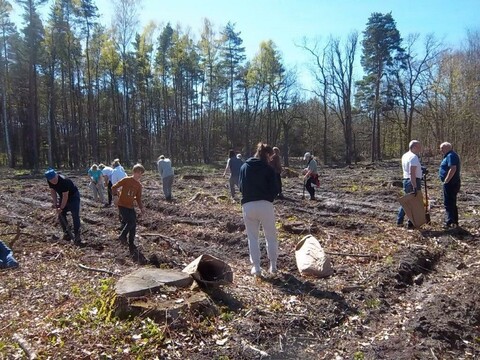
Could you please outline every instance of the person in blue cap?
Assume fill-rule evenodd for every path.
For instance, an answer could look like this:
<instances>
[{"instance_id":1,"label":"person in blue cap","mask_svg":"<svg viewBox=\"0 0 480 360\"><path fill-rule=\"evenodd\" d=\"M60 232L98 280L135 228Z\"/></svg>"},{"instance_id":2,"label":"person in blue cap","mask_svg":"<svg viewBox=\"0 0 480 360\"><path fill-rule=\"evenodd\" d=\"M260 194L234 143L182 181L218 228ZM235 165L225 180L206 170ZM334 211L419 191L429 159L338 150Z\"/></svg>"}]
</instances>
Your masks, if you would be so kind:
<instances>
[{"instance_id":1,"label":"person in blue cap","mask_svg":"<svg viewBox=\"0 0 480 360\"><path fill-rule=\"evenodd\" d=\"M78 189L71 179L69 179L63 175L59 174L58 175L54 169L49 169L44 173L49 186L52 200L52 206L57 212L58 218L64 232L64 240L72 240L68 230L68 223L66 215L69 211L71 213L73 222L73 228L74 244L79 246L81 245L80 228L80 195Z\"/></svg>"},{"instance_id":2,"label":"person in blue cap","mask_svg":"<svg viewBox=\"0 0 480 360\"><path fill-rule=\"evenodd\" d=\"M0 269L11 268L15 268L19 266L18 262L17 262L13 256L13 253L11 249L2 241L0 241Z\"/></svg>"}]
</instances>

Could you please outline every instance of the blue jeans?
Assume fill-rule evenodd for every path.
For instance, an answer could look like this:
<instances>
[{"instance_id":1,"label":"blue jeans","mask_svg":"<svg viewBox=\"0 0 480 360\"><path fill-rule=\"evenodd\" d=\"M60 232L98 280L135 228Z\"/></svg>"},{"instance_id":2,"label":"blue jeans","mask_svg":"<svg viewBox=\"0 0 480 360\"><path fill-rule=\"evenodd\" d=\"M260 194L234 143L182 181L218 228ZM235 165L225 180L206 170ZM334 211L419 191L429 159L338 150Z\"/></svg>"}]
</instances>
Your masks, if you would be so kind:
<instances>
[{"instance_id":1,"label":"blue jeans","mask_svg":"<svg viewBox=\"0 0 480 360\"><path fill-rule=\"evenodd\" d=\"M410 179L403 179L403 189L405 194L408 194L413 192L413 187ZM405 211L401 206L398 211L397 220L397 224L399 225L403 224L405 215ZM417 190L421 190L421 178L416 178L416 179L417 187L416 185Z\"/></svg>"},{"instance_id":2,"label":"blue jeans","mask_svg":"<svg viewBox=\"0 0 480 360\"><path fill-rule=\"evenodd\" d=\"M443 189L444 205L446 213L445 219L447 225L455 224L458 225L458 216L457 199L457 195L460 189L461 184L459 180L458 182L452 184L452 183L443 184Z\"/></svg>"},{"instance_id":3,"label":"blue jeans","mask_svg":"<svg viewBox=\"0 0 480 360\"><path fill-rule=\"evenodd\" d=\"M74 234L76 235L79 234L80 228L80 218L79 214L80 210L80 195L76 195L70 198L69 198L67 203L65 207L61 213L60 212L60 216L62 216L66 219L66 213L71 212L72 217ZM66 231L66 228L63 228L64 232ZM64 226L61 221L62 227Z\"/></svg>"},{"instance_id":4,"label":"blue jeans","mask_svg":"<svg viewBox=\"0 0 480 360\"><path fill-rule=\"evenodd\" d=\"M1 241L0 242L0 269L7 268L13 268L18 267L18 263L13 256L12 250L6 246L6 244Z\"/></svg>"}]
</instances>

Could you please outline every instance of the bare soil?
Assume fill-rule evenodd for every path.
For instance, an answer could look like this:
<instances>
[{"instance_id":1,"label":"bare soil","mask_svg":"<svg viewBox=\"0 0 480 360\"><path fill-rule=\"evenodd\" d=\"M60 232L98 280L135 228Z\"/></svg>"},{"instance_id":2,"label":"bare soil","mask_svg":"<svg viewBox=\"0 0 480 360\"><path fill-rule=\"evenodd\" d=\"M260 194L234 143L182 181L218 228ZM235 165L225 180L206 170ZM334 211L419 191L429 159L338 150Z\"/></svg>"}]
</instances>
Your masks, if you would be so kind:
<instances>
[{"instance_id":1,"label":"bare soil","mask_svg":"<svg viewBox=\"0 0 480 360\"><path fill-rule=\"evenodd\" d=\"M443 209L439 183L432 175L429 187L432 223L417 230L396 227L395 220L401 188L393 185L399 181L399 162L385 162L380 164L323 169L316 201L302 200L302 181L299 177L283 178L285 200L275 200L279 245L279 273L256 280L251 277L247 245L239 202L232 202L220 169L208 171L203 168L180 168L174 184L174 202L165 202L157 173L147 173L143 179L146 214L138 220L137 239L140 254L131 257L128 248L118 242L118 217L116 207L104 208L93 200L86 175L73 172L65 172L79 187L82 197L82 236L85 246L80 248L61 239L61 231L51 208L47 184L42 176L18 175L7 169L0 170L0 237L12 247L21 266L17 269L0 271L0 359L20 359L36 356L41 359L412 359L480 359L480 242L480 187L477 176L464 174L459 200L460 228L446 230L442 229ZM155 266L180 270L198 256L206 253L219 257L230 264L234 272L234 284L217 289L170 290L162 295L177 301L199 291L206 293L215 312L186 311L173 321L152 322L146 314L126 321L115 317L114 283L122 276L141 266ZM335 273L327 279L303 278L296 268L294 252L296 243L306 234L313 234L331 255ZM80 264L90 268L105 269L113 274L80 268ZM268 262L263 243L263 267L267 270Z\"/></svg>"}]
</instances>

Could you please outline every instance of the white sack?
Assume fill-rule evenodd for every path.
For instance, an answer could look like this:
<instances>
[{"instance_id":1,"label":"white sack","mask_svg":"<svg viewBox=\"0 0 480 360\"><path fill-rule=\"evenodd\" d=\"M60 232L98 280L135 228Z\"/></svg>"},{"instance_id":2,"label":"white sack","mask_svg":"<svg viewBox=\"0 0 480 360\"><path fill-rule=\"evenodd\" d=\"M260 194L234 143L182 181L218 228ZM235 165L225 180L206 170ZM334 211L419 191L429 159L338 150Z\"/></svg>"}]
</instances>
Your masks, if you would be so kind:
<instances>
[{"instance_id":1,"label":"white sack","mask_svg":"<svg viewBox=\"0 0 480 360\"><path fill-rule=\"evenodd\" d=\"M324 250L316 238L311 235L306 235L297 245L295 251L296 262L300 273L303 275L310 275L318 277L327 277L333 274L333 269L331 264L330 257L326 255Z\"/></svg>"}]
</instances>

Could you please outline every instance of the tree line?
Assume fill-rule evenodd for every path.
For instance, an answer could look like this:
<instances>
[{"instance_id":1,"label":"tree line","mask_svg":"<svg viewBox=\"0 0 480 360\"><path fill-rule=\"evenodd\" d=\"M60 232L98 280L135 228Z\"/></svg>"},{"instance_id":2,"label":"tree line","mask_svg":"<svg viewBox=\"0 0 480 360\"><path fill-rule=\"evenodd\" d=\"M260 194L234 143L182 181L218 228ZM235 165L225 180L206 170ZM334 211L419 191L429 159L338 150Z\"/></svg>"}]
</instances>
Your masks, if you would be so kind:
<instances>
[{"instance_id":1,"label":"tree line","mask_svg":"<svg viewBox=\"0 0 480 360\"><path fill-rule=\"evenodd\" d=\"M309 93L301 89L295 69L286 67L280 51L272 40L261 42L255 57L247 59L240 32L231 21L217 31L209 20L205 18L201 32L197 35L179 26L149 24L139 31L139 0L114 0L115 15L109 28L101 24L94 0L54 0L49 6L47 21L40 20L39 9L47 4L46 0L15 0L22 9L22 26L20 31L11 20L12 6L8 1L0 0L1 53L0 60L1 111L0 164L37 170L47 166L83 168L93 161L105 162L118 157L126 164L141 162L148 168L161 153L180 163L201 162L208 163L224 158L230 148L249 156L259 140L281 147L286 166L289 158L310 150L325 163L342 162L348 164L361 159L380 160L402 154L411 138L419 138L428 148L435 149L441 141L451 141L464 159L474 161L480 152L475 138L480 129L480 31L467 31L464 45L454 50L446 48L433 36L409 35L403 40L391 13L372 13L362 34L354 32L344 39L329 36L323 41L305 40L298 48L310 55L314 88ZM363 77L358 80L354 70L359 59L363 70Z\"/></svg>"}]
</instances>

